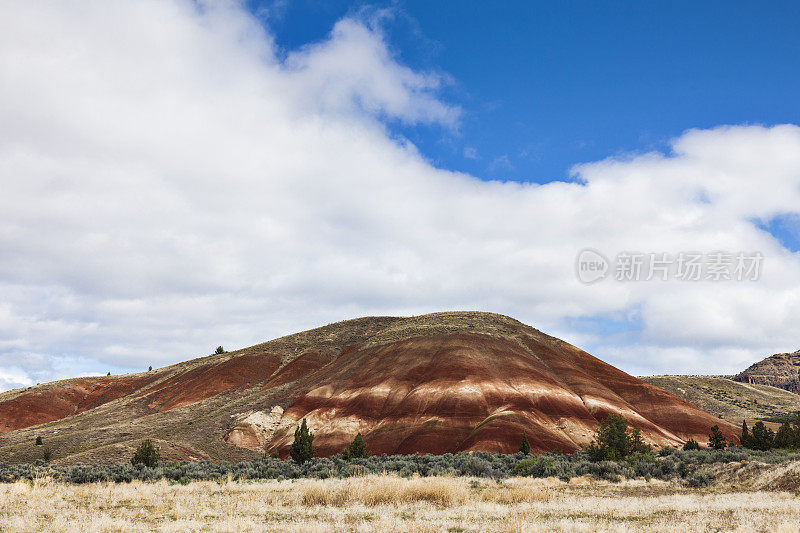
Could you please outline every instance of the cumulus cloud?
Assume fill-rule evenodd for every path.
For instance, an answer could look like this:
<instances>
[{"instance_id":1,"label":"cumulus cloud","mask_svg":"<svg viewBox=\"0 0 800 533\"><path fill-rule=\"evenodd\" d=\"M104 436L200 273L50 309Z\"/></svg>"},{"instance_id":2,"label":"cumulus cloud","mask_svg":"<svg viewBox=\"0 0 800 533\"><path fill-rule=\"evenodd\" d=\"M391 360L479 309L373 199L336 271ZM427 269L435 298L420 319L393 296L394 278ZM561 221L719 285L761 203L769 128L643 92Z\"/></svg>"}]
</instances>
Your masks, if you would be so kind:
<instances>
[{"instance_id":1,"label":"cumulus cloud","mask_svg":"<svg viewBox=\"0 0 800 533\"><path fill-rule=\"evenodd\" d=\"M351 19L343 19L335 25L328 41L309 45L287 57L286 66L292 73L295 82L304 89L306 107L325 112L346 112L361 111L386 118L398 119L406 123L437 123L455 128L460 113L459 109L445 104L438 100L434 92L446 81L442 75L434 73L420 73L400 64L392 57L378 29L368 27L362 22Z\"/></svg>"},{"instance_id":2,"label":"cumulus cloud","mask_svg":"<svg viewBox=\"0 0 800 533\"><path fill-rule=\"evenodd\" d=\"M631 371L730 372L774 351L796 349L800 333L800 259L759 226L758 221L798 211L800 203L800 127L729 127L687 132L673 142L672 151L577 165L572 179L544 185L489 181L431 166L411 144L391 135L386 121L456 127L461 110L437 98L442 75L416 72L398 62L380 32L354 18L338 22L327 39L281 57L268 32L238 4L154 0L134 2L25 2L0 6L0 389L91 371L144 369L207 353L220 344L232 349L331 321L367 314L412 314L449 309L478 309L506 313L589 349L596 355ZM573 272L576 253L587 245L610 254L625 250L677 253L686 250L761 251L765 257L762 280L748 283L580 283ZM626 335L609 335L573 327L581 320L614 320L621 315L631 317Z\"/></svg>"}]
</instances>

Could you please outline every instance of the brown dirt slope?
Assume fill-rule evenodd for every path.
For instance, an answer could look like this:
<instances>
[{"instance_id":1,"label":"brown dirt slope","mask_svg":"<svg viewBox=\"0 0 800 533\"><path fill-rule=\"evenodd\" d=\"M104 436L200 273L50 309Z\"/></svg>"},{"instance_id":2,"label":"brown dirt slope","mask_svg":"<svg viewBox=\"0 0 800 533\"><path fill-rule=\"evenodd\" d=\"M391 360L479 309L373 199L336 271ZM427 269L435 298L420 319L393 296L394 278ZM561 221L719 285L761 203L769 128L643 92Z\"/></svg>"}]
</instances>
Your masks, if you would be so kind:
<instances>
[{"instance_id":1,"label":"brown dirt slope","mask_svg":"<svg viewBox=\"0 0 800 533\"><path fill-rule=\"evenodd\" d=\"M40 434L58 462L122 461L141 438L157 438L172 456L234 460L253 458L265 450L286 456L297 421L308 418L319 456L337 453L360 431L372 453L438 453L477 450L515 452L524 431L536 451L572 451L588 443L600 420L612 413L622 413L629 421L640 426L646 439L657 445L678 445L690 437L705 442L710 425L719 424L730 438L738 430L680 398L622 372L579 349L510 318L489 313L453 312L406 318L369 317L332 324L234 352L197 359L142 374L67 380L0 394L0 457L13 462L40 458L42 448L32 444Z\"/></svg>"},{"instance_id":2,"label":"brown dirt slope","mask_svg":"<svg viewBox=\"0 0 800 533\"><path fill-rule=\"evenodd\" d=\"M776 354L766 358L752 365L732 379L736 381L751 384L766 385L787 390L796 394L800 394L800 350L793 353Z\"/></svg>"}]
</instances>

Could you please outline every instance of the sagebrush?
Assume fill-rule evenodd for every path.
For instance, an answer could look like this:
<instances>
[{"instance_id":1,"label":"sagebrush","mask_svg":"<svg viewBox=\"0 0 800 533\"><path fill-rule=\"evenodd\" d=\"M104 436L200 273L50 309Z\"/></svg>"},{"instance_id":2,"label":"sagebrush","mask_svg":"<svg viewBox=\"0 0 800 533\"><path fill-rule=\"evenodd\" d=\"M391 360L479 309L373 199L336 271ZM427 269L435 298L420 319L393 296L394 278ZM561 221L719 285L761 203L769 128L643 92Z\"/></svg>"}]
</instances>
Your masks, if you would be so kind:
<instances>
[{"instance_id":1,"label":"sagebrush","mask_svg":"<svg viewBox=\"0 0 800 533\"><path fill-rule=\"evenodd\" d=\"M11 482L48 477L58 481L81 483L105 481L118 482L167 480L182 483L193 481L255 480L312 478L316 479L343 478L368 474L391 473L401 477L424 476L467 476L500 480L515 476L571 478L586 475L613 481L629 478L653 478L665 480L688 480L703 465L751 460L767 463L779 463L798 459L798 454L784 451L757 451L736 447L723 450L685 451L664 447L657 456L643 453L634 454L621 461L591 461L586 452L568 454L550 453L533 457L520 453L507 455L482 452L435 455L384 455L346 460L340 455L327 458L313 458L300 465L294 461L267 457L254 461L237 463L204 461L196 462L177 461L163 462L154 467L136 464L62 466L50 464L40 460L30 464L0 464L0 482Z\"/></svg>"}]
</instances>

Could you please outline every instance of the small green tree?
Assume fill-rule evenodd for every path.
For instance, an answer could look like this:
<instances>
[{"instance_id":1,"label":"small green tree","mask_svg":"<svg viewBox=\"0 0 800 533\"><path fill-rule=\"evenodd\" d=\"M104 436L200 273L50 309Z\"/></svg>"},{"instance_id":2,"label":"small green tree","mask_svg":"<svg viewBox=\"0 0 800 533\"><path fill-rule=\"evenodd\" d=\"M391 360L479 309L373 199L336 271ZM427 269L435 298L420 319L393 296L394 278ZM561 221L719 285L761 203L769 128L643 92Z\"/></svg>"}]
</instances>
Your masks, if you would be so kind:
<instances>
[{"instance_id":1,"label":"small green tree","mask_svg":"<svg viewBox=\"0 0 800 533\"><path fill-rule=\"evenodd\" d=\"M748 427L746 421L747 420L743 420L740 441L740 445L744 447L750 447L750 437Z\"/></svg>"},{"instance_id":2,"label":"small green tree","mask_svg":"<svg viewBox=\"0 0 800 533\"><path fill-rule=\"evenodd\" d=\"M615 414L610 416L603 421L596 432L594 441L592 446L590 446L589 453L592 460L619 460L625 457L628 453L627 421L620 415Z\"/></svg>"},{"instance_id":3,"label":"small green tree","mask_svg":"<svg viewBox=\"0 0 800 533\"><path fill-rule=\"evenodd\" d=\"M797 418L796 418L792 427L792 443L791 448L800 448L800 416L799 414Z\"/></svg>"},{"instance_id":4,"label":"small green tree","mask_svg":"<svg viewBox=\"0 0 800 533\"><path fill-rule=\"evenodd\" d=\"M795 434L789 422L784 422L780 427L775 436L774 441L774 447L787 449L795 447Z\"/></svg>"},{"instance_id":5,"label":"small green tree","mask_svg":"<svg viewBox=\"0 0 800 533\"><path fill-rule=\"evenodd\" d=\"M151 468L156 466L160 460L160 456L158 448L154 445L150 439L146 439L140 443L131 460L132 465L141 464Z\"/></svg>"},{"instance_id":6,"label":"small green tree","mask_svg":"<svg viewBox=\"0 0 800 533\"><path fill-rule=\"evenodd\" d=\"M148 372L151 371L152 371L153 367L151 366L148 367Z\"/></svg>"},{"instance_id":7,"label":"small green tree","mask_svg":"<svg viewBox=\"0 0 800 533\"><path fill-rule=\"evenodd\" d=\"M629 453L649 453L652 451L651 446L645 443L641 433L641 428L637 425L633 425L629 432L629 436L630 448Z\"/></svg>"},{"instance_id":8,"label":"small green tree","mask_svg":"<svg viewBox=\"0 0 800 533\"><path fill-rule=\"evenodd\" d=\"M749 441L749 447L756 450L765 451L773 447L774 443L774 433L771 429L767 428L762 421L758 421L754 424Z\"/></svg>"},{"instance_id":9,"label":"small green tree","mask_svg":"<svg viewBox=\"0 0 800 533\"><path fill-rule=\"evenodd\" d=\"M691 438L686 441L686 442L683 447L683 450L688 451L696 451L701 449L699 443L693 439Z\"/></svg>"},{"instance_id":10,"label":"small green tree","mask_svg":"<svg viewBox=\"0 0 800 533\"><path fill-rule=\"evenodd\" d=\"M629 429L626 419L621 414L614 414L602 421L591 444L586 449L591 461L609 460L616 461L623 459L634 452L647 453L652 450L644 441L638 426L634 426Z\"/></svg>"},{"instance_id":11,"label":"small green tree","mask_svg":"<svg viewBox=\"0 0 800 533\"><path fill-rule=\"evenodd\" d=\"M43 449L43 459L44 461L49 463L51 461L52 457L52 453L51 448L47 447Z\"/></svg>"},{"instance_id":12,"label":"small green tree","mask_svg":"<svg viewBox=\"0 0 800 533\"><path fill-rule=\"evenodd\" d=\"M343 458L347 460L359 458L365 458L369 456L369 453L366 448L366 445L360 432L359 432L349 446L342 453Z\"/></svg>"},{"instance_id":13,"label":"small green tree","mask_svg":"<svg viewBox=\"0 0 800 533\"><path fill-rule=\"evenodd\" d=\"M43 440L42 436L37 436L35 441L35 445L41 445L43 444Z\"/></svg>"},{"instance_id":14,"label":"small green tree","mask_svg":"<svg viewBox=\"0 0 800 533\"><path fill-rule=\"evenodd\" d=\"M262 456L262 460L265 461L271 458L274 459L278 459L279 455L277 450L270 452L265 448L263 453Z\"/></svg>"},{"instance_id":15,"label":"small green tree","mask_svg":"<svg viewBox=\"0 0 800 533\"><path fill-rule=\"evenodd\" d=\"M215 351L215 354L224 354L225 352L224 348L222 346L218 346Z\"/></svg>"},{"instance_id":16,"label":"small green tree","mask_svg":"<svg viewBox=\"0 0 800 533\"><path fill-rule=\"evenodd\" d=\"M519 450L519 452L525 455L526 455L530 454L530 450L531 448L525 432L523 432L523 435Z\"/></svg>"},{"instance_id":17,"label":"small green tree","mask_svg":"<svg viewBox=\"0 0 800 533\"><path fill-rule=\"evenodd\" d=\"M726 440L718 425L715 425L710 428L711 432L709 435L709 446L716 450L723 450L727 445Z\"/></svg>"},{"instance_id":18,"label":"small green tree","mask_svg":"<svg viewBox=\"0 0 800 533\"><path fill-rule=\"evenodd\" d=\"M301 424L296 430L294 436L294 440L290 448L290 455L295 462L301 464L314 457L314 453L313 440L314 436L308 429L306 419L304 418Z\"/></svg>"}]
</instances>

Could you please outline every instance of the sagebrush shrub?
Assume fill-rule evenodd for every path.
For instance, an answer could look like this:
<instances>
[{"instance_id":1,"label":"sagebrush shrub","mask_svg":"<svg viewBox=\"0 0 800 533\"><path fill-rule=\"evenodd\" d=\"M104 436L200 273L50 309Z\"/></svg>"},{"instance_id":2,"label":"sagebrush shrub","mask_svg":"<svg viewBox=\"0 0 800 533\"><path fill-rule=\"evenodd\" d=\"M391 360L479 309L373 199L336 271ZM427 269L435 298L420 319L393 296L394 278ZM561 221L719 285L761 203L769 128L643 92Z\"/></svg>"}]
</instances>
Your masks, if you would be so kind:
<instances>
[{"instance_id":1,"label":"sagebrush shrub","mask_svg":"<svg viewBox=\"0 0 800 533\"><path fill-rule=\"evenodd\" d=\"M501 480L510 476L553 477L564 479L585 475L611 480L648 476L660 480L683 479L687 484L699 474L711 475L703 471L705 465L750 460L773 464L799 460L798 454L784 450L756 451L740 447L723 450L674 451L668 455L656 457L648 454L633 454L625 460L593 462L585 451L566 455L555 453L532 456L478 452L439 455L373 456L348 461L339 455L327 458L312 458L300 464L292 460L283 460L266 457L253 461L239 463L202 461L196 462L179 461L159 462L154 467L132 462L114 465L85 465L65 466L48 463L40 459L28 464L0 464L0 482L12 482L47 477L64 482L83 483L102 481L120 482L165 480L173 482L239 480L318 478L334 477L343 478L393 472L403 477L456 475Z\"/></svg>"}]
</instances>

